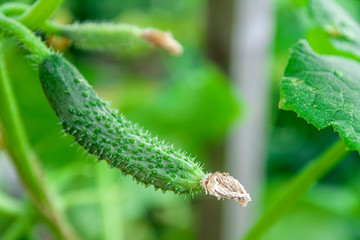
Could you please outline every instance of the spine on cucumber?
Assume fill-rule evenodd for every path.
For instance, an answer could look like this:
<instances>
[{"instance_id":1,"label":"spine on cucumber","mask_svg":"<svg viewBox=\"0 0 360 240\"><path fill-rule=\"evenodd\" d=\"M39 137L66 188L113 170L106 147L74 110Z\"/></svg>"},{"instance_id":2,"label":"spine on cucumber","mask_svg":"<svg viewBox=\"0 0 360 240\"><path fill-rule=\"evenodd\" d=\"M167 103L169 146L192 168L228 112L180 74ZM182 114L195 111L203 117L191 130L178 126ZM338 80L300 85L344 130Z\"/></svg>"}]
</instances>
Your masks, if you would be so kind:
<instances>
[{"instance_id":1,"label":"spine on cucumber","mask_svg":"<svg viewBox=\"0 0 360 240\"><path fill-rule=\"evenodd\" d=\"M85 79L74 66L62 57L54 54L44 59L39 65L39 77L44 91L51 106L59 118L66 133L73 135L76 142L85 148L89 153L107 161L111 167L117 167L125 174L130 174L138 181L165 190L169 190L178 193L195 193L202 190L200 181L206 176L199 164L186 154L176 150L171 146L165 144L156 137L151 137L149 133L126 119L123 115L112 109L99 97Z\"/></svg>"}]
</instances>

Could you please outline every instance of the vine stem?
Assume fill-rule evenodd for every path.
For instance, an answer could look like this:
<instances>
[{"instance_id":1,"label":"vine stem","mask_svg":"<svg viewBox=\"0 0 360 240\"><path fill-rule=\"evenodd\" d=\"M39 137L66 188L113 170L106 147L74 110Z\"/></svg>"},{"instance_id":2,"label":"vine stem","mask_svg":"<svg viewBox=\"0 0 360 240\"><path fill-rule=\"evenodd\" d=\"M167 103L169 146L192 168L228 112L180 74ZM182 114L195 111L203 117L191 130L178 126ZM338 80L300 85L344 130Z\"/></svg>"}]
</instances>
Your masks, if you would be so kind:
<instances>
[{"instance_id":1,"label":"vine stem","mask_svg":"<svg viewBox=\"0 0 360 240\"><path fill-rule=\"evenodd\" d=\"M0 13L1 13L6 16L13 16L14 14L14 18L18 20L20 18L22 18L24 13L29 10L31 6L27 4L14 2L8 2L10 3L5 3L1 5L0 6ZM51 21L48 20L43 22L43 24L39 26L39 28L47 33L54 34L56 35L61 34L61 29L58 25ZM31 22L23 20L22 23L26 26L29 26L27 25Z\"/></svg>"},{"instance_id":2,"label":"vine stem","mask_svg":"<svg viewBox=\"0 0 360 240\"><path fill-rule=\"evenodd\" d=\"M31 54L33 60L38 63L47 57L53 54L39 38L34 35L31 31L22 24L15 20L5 16L0 12L0 30L6 34L16 38L19 42L20 41Z\"/></svg>"},{"instance_id":3,"label":"vine stem","mask_svg":"<svg viewBox=\"0 0 360 240\"><path fill-rule=\"evenodd\" d=\"M20 18L19 21L27 26L32 30L36 30L36 29L41 27L45 22L53 13L62 2L64 0L37 0L31 7L26 10Z\"/></svg>"},{"instance_id":4,"label":"vine stem","mask_svg":"<svg viewBox=\"0 0 360 240\"><path fill-rule=\"evenodd\" d=\"M15 98L9 79L6 68L2 43L0 40L0 108L1 112L0 116L3 127L3 133L6 146L11 156L20 178L23 184L28 192L33 203L41 213L46 221L60 239L76 239L75 235L63 219L60 213L56 211L51 198L43 180L44 178L40 165L35 155L32 151L28 142Z\"/></svg>"},{"instance_id":5,"label":"vine stem","mask_svg":"<svg viewBox=\"0 0 360 240\"><path fill-rule=\"evenodd\" d=\"M5 3L1 5L0 6L0 12L1 12L5 15L15 15L23 14L30 6L27 4L22 3L18 2L7 2L9 3Z\"/></svg>"},{"instance_id":6,"label":"vine stem","mask_svg":"<svg viewBox=\"0 0 360 240\"><path fill-rule=\"evenodd\" d=\"M278 197L276 202L268 208L257 222L243 238L245 240L256 240L261 238L282 216L285 213L297 202L312 185L335 166L349 153L345 145L342 140L339 140L330 147L320 156L314 160L289 183Z\"/></svg>"}]
</instances>

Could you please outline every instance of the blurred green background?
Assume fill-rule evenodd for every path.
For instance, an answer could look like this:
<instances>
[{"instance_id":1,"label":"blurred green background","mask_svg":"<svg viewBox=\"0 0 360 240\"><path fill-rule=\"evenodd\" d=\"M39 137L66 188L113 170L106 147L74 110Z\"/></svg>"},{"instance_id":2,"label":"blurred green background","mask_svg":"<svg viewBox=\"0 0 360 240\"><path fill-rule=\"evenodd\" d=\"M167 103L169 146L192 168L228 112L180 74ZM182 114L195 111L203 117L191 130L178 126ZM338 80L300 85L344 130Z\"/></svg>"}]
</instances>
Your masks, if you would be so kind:
<instances>
[{"instance_id":1,"label":"blurred green background","mask_svg":"<svg viewBox=\"0 0 360 240\"><path fill-rule=\"evenodd\" d=\"M225 168L226 135L241 127L241 123L247 121L246 101L236 89L229 73L231 36L231 14L220 8L215 16L220 19L210 19L209 14L219 2L230 6L235 2L228 0L179 0L175 1L161 0L65 0L55 17L66 21L114 21L171 31L176 39L184 45L184 54L176 58L161 50L152 49L143 53L121 53L113 54L80 51L71 47L64 52L65 57L75 64L103 99L111 101L111 106L120 110L129 119L140 124L153 133L196 156L206 167L206 171L232 171ZM84 239L168 240L187 239L222 239L221 223L208 224L221 214L222 203L202 196L191 197L177 196L171 193L155 192L152 187L146 189L114 169L110 170L103 162L99 163L77 146L72 145L73 137L63 137L57 118L50 108L42 91L35 68L30 65L25 52L17 47L13 41L7 41L6 50L7 64L28 136L44 167L51 189L62 198L57 207L64 209L71 224ZM305 0L273 0L275 29L270 50L269 65L270 101L266 102L269 115L266 125L266 171L263 198L249 203L260 210L275 197L273 193L279 189L311 160L338 138L331 128L320 132L292 113L278 110L279 84L289 56L289 49L299 38L307 38L316 51L327 53L332 51L326 48L326 39L309 16ZM360 167L358 153L353 153L307 193L305 197L273 227L264 239L360 239ZM21 201L26 196L11 170L5 150L0 150L0 190L14 196ZM29 220L21 239L48 239L46 229L33 218ZM360 2L356 0L337 1L352 14L354 18L360 20ZM224 22L218 35L224 34L227 44L224 48L211 37L212 22ZM0 237L10 225L9 219L0 217ZM218 208L210 209L207 201L214 201ZM209 230L215 233L208 236ZM29 4L33 1L21 1Z\"/></svg>"}]
</instances>

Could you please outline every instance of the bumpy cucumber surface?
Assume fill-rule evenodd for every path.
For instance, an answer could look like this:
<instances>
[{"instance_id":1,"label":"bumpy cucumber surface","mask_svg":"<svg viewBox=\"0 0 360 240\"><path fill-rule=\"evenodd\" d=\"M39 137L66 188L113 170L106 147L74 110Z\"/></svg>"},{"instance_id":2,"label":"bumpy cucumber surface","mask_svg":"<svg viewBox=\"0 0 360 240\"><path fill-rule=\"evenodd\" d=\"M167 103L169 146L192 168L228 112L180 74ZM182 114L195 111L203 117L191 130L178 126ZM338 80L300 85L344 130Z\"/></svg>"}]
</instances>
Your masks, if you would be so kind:
<instances>
[{"instance_id":1,"label":"bumpy cucumber surface","mask_svg":"<svg viewBox=\"0 0 360 240\"><path fill-rule=\"evenodd\" d=\"M178 193L195 193L202 190L200 183L205 174L199 164L194 159L159 140L152 136L137 125L125 119L123 115L112 109L100 98L76 68L64 58L58 55L52 55L39 63L39 77L44 91L51 106L59 118L66 133L73 135L76 142L85 148L89 153L107 161L111 167L117 167L125 174L130 174L138 181L165 190L169 190Z\"/></svg>"}]
</instances>

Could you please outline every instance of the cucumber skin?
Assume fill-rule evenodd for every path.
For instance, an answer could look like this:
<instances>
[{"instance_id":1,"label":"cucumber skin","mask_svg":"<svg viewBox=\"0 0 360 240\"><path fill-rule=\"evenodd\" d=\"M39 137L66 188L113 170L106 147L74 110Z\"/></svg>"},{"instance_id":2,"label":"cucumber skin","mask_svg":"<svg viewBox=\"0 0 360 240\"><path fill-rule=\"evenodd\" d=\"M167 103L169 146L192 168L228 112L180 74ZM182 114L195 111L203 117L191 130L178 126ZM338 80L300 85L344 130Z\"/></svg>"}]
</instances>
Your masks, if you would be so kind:
<instances>
[{"instance_id":1,"label":"cucumber skin","mask_svg":"<svg viewBox=\"0 0 360 240\"><path fill-rule=\"evenodd\" d=\"M200 165L187 155L159 141L157 137L151 137L149 133L126 119L123 115L109 108L105 102L98 97L96 93L76 68L64 58L58 55L52 55L39 63L39 78L49 103L59 118L66 133L73 135L76 142L85 148L89 153L97 156L99 160L106 160L111 167L117 167L125 174L130 174L138 181L147 185L152 184L156 189L169 190L178 193L188 193L192 194L201 191L200 181L205 175Z\"/></svg>"}]
</instances>

